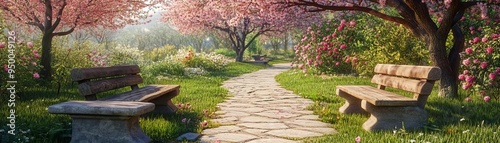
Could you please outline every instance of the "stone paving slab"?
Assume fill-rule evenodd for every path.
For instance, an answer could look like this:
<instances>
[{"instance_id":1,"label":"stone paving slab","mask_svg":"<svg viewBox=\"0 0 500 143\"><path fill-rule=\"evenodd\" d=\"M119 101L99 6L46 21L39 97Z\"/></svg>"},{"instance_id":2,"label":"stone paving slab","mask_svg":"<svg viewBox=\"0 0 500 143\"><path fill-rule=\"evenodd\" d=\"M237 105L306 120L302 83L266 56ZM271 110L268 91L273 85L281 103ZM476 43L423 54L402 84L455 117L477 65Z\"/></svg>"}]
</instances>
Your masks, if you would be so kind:
<instances>
[{"instance_id":1,"label":"stone paving slab","mask_svg":"<svg viewBox=\"0 0 500 143\"><path fill-rule=\"evenodd\" d=\"M315 116L312 111L305 108L314 102L308 99L305 99L279 86L273 77L282 72L288 70L289 64L279 64L272 67L255 72L236 77L224 82L222 86L235 96L228 98L225 102L217 104L220 110L216 112L216 117L212 121L222 125L216 128L206 129L202 132L202 137L198 140L203 143L224 142L238 142L261 143L292 143L299 142L304 138L320 136L327 134L334 134L338 132L332 128L331 124L321 122L316 114Z\"/></svg>"}]
</instances>

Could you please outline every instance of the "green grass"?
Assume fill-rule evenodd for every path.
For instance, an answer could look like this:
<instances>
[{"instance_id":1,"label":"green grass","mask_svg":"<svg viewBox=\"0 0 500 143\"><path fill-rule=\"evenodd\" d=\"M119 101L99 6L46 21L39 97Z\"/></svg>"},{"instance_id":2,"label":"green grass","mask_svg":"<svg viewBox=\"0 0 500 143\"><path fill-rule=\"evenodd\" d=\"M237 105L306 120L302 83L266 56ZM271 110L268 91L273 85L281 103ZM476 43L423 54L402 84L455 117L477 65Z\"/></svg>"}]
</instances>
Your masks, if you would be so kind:
<instances>
[{"instance_id":1,"label":"green grass","mask_svg":"<svg viewBox=\"0 0 500 143\"><path fill-rule=\"evenodd\" d=\"M291 70L283 73L276 77L277 81L285 88L293 91L297 94L310 99L316 102L308 108L314 111L314 113L320 115L321 121L332 123L334 128L340 133L309 139L304 142L353 142L357 135L361 137L362 142L412 142L410 141L420 142L497 142L500 138L497 132L500 132L500 103L496 101L485 103L478 97L474 98L473 102L467 102L463 101L466 93L460 92L461 97L457 99L446 99L437 97L437 88L435 88L428 100L426 107L429 117L429 121L424 129L416 131L408 131L402 130L375 132L366 132L361 126L368 118L368 116L358 115L340 114L338 110L344 103L344 99L336 95L335 90L336 85L372 85L369 78L348 77L342 76L337 77L304 75L304 73ZM390 90L404 95L409 96L410 94L395 90Z\"/></svg>"},{"instance_id":2,"label":"green grass","mask_svg":"<svg viewBox=\"0 0 500 143\"><path fill-rule=\"evenodd\" d=\"M156 79L145 77L145 84L177 84L181 86L181 91L179 95L173 99L174 104L184 104L189 103L191 108L185 108L170 116L164 117L156 116L145 118L141 118L141 126L145 133L153 139L153 142L170 142L180 135L187 132L200 132L202 129L200 122L210 119L202 113L205 109L212 113L216 110L216 104L222 102L228 94L227 90L221 87L222 82L232 77L251 72L264 68L266 66L241 63L230 63L224 70L204 76L175 77L167 79ZM17 140L20 142L26 142L26 136L29 142L69 142L71 132L70 117L66 115L56 115L48 113L47 107L51 105L70 100L85 100L79 95L75 85L70 86L70 88L63 90L59 96L54 89L48 89L41 87L35 87L31 88L27 91L20 91L16 99L16 136L5 134L9 129L6 125L8 121L3 119L9 115L7 104L8 97L6 93L1 93L0 101L5 104L0 107L0 114L2 127L1 138L0 142L11 142ZM99 97L105 96L124 91L129 89L121 89L119 90L105 93L98 96ZM189 124L181 122L182 118L191 119ZM209 124L209 127L214 125Z\"/></svg>"}]
</instances>

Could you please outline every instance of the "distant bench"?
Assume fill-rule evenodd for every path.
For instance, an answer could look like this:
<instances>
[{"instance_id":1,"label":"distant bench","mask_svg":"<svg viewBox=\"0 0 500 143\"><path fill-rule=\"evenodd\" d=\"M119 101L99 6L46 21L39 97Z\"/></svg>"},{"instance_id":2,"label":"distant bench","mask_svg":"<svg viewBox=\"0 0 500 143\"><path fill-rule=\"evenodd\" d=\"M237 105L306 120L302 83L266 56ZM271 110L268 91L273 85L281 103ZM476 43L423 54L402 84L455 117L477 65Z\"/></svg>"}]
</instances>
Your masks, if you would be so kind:
<instances>
[{"instance_id":1,"label":"distant bench","mask_svg":"<svg viewBox=\"0 0 500 143\"><path fill-rule=\"evenodd\" d=\"M251 61L250 63L257 64L262 64L267 65L270 60L267 58L267 55L252 55L252 56L254 60L255 61Z\"/></svg>"},{"instance_id":2,"label":"distant bench","mask_svg":"<svg viewBox=\"0 0 500 143\"><path fill-rule=\"evenodd\" d=\"M136 65L130 65L128 66L100 67L94 68L79 68L71 70L71 80L78 82L79 93L84 96L87 101L74 101L66 102L50 106L48 110L50 113L59 114L70 114L73 120L73 129L72 142L135 142L148 142L151 140L141 130L139 124L139 116L150 112L165 115L176 112L177 108L170 100L179 94L180 85L150 85L140 88L137 86L144 81L139 74L141 69ZM99 99L98 100L95 94L129 86L133 89L127 92Z\"/></svg>"},{"instance_id":3,"label":"distant bench","mask_svg":"<svg viewBox=\"0 0 500 143\"><path fill-rule=\"evenodd\" d=\"M379 130L391 130L397 128L402 128L403 124L405 129L417 129L422 127L427 121L427 114L424 109L427 99L431 92L435 81L440 79L441 75L441 70L437 67L424 66L402 65L378 64L374 70L375 74L372 79L372 83L378 84L378 88L367 86L338 86L336 91L338 95L346 99L346 103L338 110L342 113L352 113L371 114L370 118L363 124L363 128L368 131ZM414 93L413 99L390 92L384 90L386 86L404 90Z\"/></svg>"}]
</instances>

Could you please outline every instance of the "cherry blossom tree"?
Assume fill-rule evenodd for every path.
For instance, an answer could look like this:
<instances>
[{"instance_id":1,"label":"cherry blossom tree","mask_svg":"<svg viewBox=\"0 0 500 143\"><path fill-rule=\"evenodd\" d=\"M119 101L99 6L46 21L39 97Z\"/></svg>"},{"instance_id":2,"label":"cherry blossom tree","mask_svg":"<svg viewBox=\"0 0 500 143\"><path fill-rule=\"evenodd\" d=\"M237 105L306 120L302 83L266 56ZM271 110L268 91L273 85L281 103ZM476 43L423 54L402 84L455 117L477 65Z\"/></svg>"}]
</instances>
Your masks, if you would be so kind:
<instances>
[{"instance_id":1,"label":"cherry blossom tree","mask_svg":"<svg viewBox=\"0 0 500 143\"><path fill-rule=\"evenodd\" d=\"M294 27L304 27L322 17L317 13L298 12L299 8L286 8L282 5L275 5L274 1L258 0L227 0L205 1L181 0L173 0L166 5L166 11L163 16L164 20L175 26L181 33L195 33L206 30L214 30L225 36L231 42L233 50L237 53L236 61L239 62L243 61L243 53L256 38L264 34L280 33Z\"/></svg>"},{"instance_id":2,"label":"cherry blossom tree","mask_svg":"<svg viewBox=\"0 0 500 143\"><path fill-rule=\"evenodd\" d=\"M54 36L62 36L67 35L78 29L100 26L106 28L115 29L123 27L128 24L132 24L141 23L141 19L148 17L148 12L147 8L160 2L160 0L73 0L25 0L21 1L15 0L0 0L0 8L4 13L6 19L12 22L24 24L34 27L42 32L42 49L41 64L43 67L41 74L43 78L50 79L52 74L51 61L51 54L52 40Z\"/></svg>"},{"instance_id":3,"label":"cherry blossom tree","mask_svg":"<svg viewBox=\"0 0 500 143\"><path fill-rule=\"evenodd\" d=\"M281 0L276 3L278 3L292 7L298 7L306 11L312 12L333 11L356 11L366 13L388 21L391 21L402 25L409 29L416 36L423 40L428 47L430 60L434 66L440 67L442 71L442 75L439 86L439 96L444 97L457 97L458 86L457 81L460 64L460 58L459 53L464 50L465 44L465 40L464 35L460 27L460 23L465 18L464 15L469 15L469 17L476 17L480 19L488 19L488 17L499 19L500 6L500 0ZM398 12L398 15L390 15L384 12L384 9L392 9ZM449 46L445 45L451 31L453 44Z\"/></svg>"}]
</instances>

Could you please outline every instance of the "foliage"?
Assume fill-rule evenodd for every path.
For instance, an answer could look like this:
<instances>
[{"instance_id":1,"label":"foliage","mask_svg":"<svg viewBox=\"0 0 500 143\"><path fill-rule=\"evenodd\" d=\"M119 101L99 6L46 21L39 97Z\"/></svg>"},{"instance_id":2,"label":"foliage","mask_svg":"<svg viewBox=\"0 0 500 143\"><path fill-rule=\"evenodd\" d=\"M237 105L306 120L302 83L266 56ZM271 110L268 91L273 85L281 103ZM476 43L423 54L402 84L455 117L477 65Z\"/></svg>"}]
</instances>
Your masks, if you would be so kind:
<instances>
[{"instance_id":1,"label":"foliage","mask_svg":"<svg viewBox=\"0 0 500 143\"><path fill-rule=\"evenodd\" d=\"M150 50L144 51L144 58L153 61L160 61L171 55L175 55L177 51L175 47L176 46L170 45L165 45L165 46L157 48L154 48Z\"/></svg>"},{"instance_id":2,"label":"foliage","mask_svg":"<svg viewBox=\"0 0 500 143\"><path fill-rule=\"evenodd\" d=\"M327 76L304 76L300 71L292 70L280 74L276 78L280 85L289 90L303 97L313 100L314 102L308 109L313 110L314 114L318 114L323 122L332 123L339 133L320 137L307 139L305 142L354 142L355 138L359 136L362 142L483 142L496 141L499 136L498 133L500 130L499 121L500 115L498 114L500 104L498 101L486 102L481 101L477 102L468 102L461 100L445 99L437 97L437 88L434 89L429 98L425 109L428 113L429 121L423 130L412 131L404 130L395 130L375 132L367 132L362 128L362 124L370 117L357 114L342 114L337 110L344 104L345 100L336 94L334 87L338 85L375 85L370 83L370 78L339 76L335 77ZM402 92L399 90L388 89L388 90L405 96L412 97L413 93Z\"/></svg>"},{"instance_id":3,"label":"foliage","mask_svg":"<svg viewBox=\"0 0 500 143\"><path fill-rule=\"evenodd\" d=\"M230 58L236 57L236 52L233 50L232 50L225 48L219 48L214 51L216 54L220 54L225 56L228 57L232 57Z\"/></svg>"},{"instance_id":4,"label":"foliage","mask_svg":"<svg viewBox=\"0 0 500 143\"><path fill-rule=\"evenodd\" d=\"M461 88L465 90L472 90L471 94L472 93L479 93L483 97L499 99L500 89L500 50L497 48L500 47L500 33L498 27L492 27L485 25L487 26L478 27L470 26L470 32L472 36L478 36L471 38L468 42L468 46L465 51L461 53L461 58L463 59L461 63L461 68L462 72L458 75L458 79L462 82ZM500 24L497 20L496 22L491 22L494 24ZM479 23L474 25L479 26Z\"/></svg>"}]
</instances>

